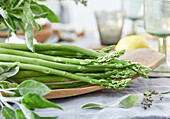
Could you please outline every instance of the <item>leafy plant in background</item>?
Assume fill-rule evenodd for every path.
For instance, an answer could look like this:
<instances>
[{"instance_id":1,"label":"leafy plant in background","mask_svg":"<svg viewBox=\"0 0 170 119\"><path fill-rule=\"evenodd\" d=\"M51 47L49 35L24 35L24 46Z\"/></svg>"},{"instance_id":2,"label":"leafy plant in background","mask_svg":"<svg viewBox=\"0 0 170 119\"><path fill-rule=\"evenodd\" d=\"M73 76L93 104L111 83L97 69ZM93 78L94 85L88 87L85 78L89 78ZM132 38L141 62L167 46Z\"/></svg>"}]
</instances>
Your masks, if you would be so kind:
<instances>
[{"instance_id":1,"label":"leafy plant in background","mask_svg":"<svg viewBox=\"0 0 170 119\"><path fill-rule=\"evenodd\" d=\"M39 117L34 111L35 109L52 108L56 108L62 110L62 108L51 102L42 97L43 96L47 94L52 90L47 87L47 86L39 82L33 81L34 80L25 81L23 82L19 85L15 83L12 83L5 81L6 79L13 76L19 71L19 67L16 65L13 67L8 66L4 65L1 65L0 68L0 104L2 108L1 110L2 116L6 119L55 119L58 117ZM11 105L11 103L14 104L18 105L19 108L18 109L14 109ZM5 97L2 95L3 93L7 94L11 97Z\"/></svg>"},{"instance_id":2,"label":"leafy plant in background","mask_svg":"<svg viewBox=\"0 0 170 119\"><path fill-rule=\"evenodd\" d=\"M10 36L11 32L15 32L13 33L17 34L17 26L25 34L26 44L29 49L33 52L35 51L33 43L34 32L33 31L33 25L39 31L41 31L41 26L37 23L36 23L35 19L43 18L47 18L50 22L57 23L61 21L58 18L47 6L37 3L37 1L47 1L45 0L0 0L0 28L4 28L5 26L9 28L8 31L8 36ZM86 5L87 1L85 0L73 0L77 3L79 3L79 2L85 5Z\"/></svg>"},{"instance_id":3,"label":"leafy plant in background","mask_svg":"<svg viewBox=\"0 0 170 119\"><path fill-rule=\"evenodd\" d=\"M39 32L41 30L41 26L37 23L36 24L35 19L43 18L47 18L50 22L60 22L60 20L58 18L47 6L39 4L34 0L1 0L0 3L0 23L5 25L5 26L9 28L8 32L9 36L11 32L15 32L13 33L17 34L17 27L19 27L25 35L26 43L27 47L33 52L36 50L34 50L33 39L34 35L33 28L34 25ZM38 0L41 1L43 0Z\"/></svg>"}]
</instances>

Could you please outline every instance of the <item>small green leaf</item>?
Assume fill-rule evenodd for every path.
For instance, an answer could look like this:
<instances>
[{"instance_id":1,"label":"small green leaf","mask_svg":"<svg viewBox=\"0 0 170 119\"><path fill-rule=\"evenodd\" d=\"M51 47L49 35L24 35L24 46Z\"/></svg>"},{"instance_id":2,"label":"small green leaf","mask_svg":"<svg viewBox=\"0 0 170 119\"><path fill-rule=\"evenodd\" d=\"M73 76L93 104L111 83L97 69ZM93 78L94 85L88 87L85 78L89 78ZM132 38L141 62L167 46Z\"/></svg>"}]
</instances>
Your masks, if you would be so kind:
<instances>
[{"instance_id":1,"label":"small green leaf","mask_svg":"<svg viewBox=\"0 0 170 119\"><path fill-rule=\"evenodd\" d=\"M25 81L21 83L18 87L18 89L21 95L25 95L29 93L34 94L38 94L36 95L42 96L48 94L51 90L44 84L36 81L30 80L26 81Z\"/></svg>"},{"instance_id":2,"label":"small green leaf","mask_svg":"<svg viewBox=\"0 0 170 119\"><path fill-rule=\"evenodd\" d=\"M59 18L54 14L52 10L51 10L47 7L44 5L40 5L40 6L44 11L49 13L49 15L47 17L50 22L60 22Z\"/></svg>"},{"instance_id":3,"label":"small green leaf","mask_svg":"<svg viewBox=\"0 0 170 119\"><path fill-rule=\"evenodd\" d=\"M132 95L131 95L124 99L119 103L122 107L127 108L131 107L136 104L137 100L138 102L139 95L134 94Z\"/></svg>"},{"instance_id":4,"label":"small green leaf","mask_svg":"<svg viewBox=\"0 0 170 119\"><path fill-rule=\"evenodd\" d=\"M31 24L28 24L26 29L25 34L26 44L29 49L33 52L35 52L35 50L33 42L34 35L33 28Z\"/></svg>"},{"instance_id":5,"label":"small green leaf","mask_svg":"<svg viewBox=\"0 0 170 119\"><path fill-rule=\"evenodd\" d=\"M3 106L1 112L4 118L7 119L16 119L15 114L15 112L11 109L5 106Z\"/></svg>"},{"instance_id":6,"label":"small green leaf","mask_svg":"<svg viewBox=\"0 0 170 119\"><path fill-rule=\"evenodd\" d=\"M10 77L11 77L17 74L19 70L19 66L17 65L13 67L7 72L4 72L4 73L0 75L0 81L3 81Z\"/></svg>"},{"instance_id":7,"label":"small green leaf","mask_svg":"<svg viewBox=\"0 0 170 119\"><path fill-rule=\"evenodd\" d=\"M99 107L104 106L104 104L100 104L92 103L87 103L89 104L85 104L82 108L83 109L84 108L88 108Z\"/></svg>"},{"instance_id":8,"label":"small green leaf","mask_svg":"<svg viewBox=\"0 0 170 119\"><path fill-rule=\"evenodd\" d=\"M37 95L38 94L26 94L28 95L24 95L22 102L22 104L24 104L27 108L31 109L35 109L38 108L40 109L45 108L56 108L62 110L62 108L56 105L56 104L49 101L42 97Z\"/></svg>"}]
</instances>

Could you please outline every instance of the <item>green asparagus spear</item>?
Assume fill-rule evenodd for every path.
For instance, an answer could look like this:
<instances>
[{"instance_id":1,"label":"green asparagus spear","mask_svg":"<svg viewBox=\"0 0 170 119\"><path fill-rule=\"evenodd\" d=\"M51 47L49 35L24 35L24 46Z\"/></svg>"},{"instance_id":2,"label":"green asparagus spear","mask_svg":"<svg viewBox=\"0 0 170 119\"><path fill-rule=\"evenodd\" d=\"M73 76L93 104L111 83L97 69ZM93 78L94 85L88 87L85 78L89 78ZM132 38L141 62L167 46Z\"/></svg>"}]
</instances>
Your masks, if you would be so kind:
<instances>
[{"instance_id":1,"label":"green asparagus spear","mask_svg":"<svg viewBox=\"0 0 170 119\"><path fill-rule=\"evenodd\" d=\"M92 78L103 79L101 78L108 79L125 79L130 78L137 74L136 72L131 69L127 69L129 68L125 69L117 69L103 73L76 73L77 75L90 77Z\"/></svg>"},{"instance_id":2,"label":"green asparagus spear","mask_svg":"<svg viewBox=\"0 0 170 119\"><path fill-rule=\"evenodd\" d=\"M47 55L56 56L81 56L84 55L78 52L62 51L57 51L53 50L55 51L37 51L38 53Z\"/></svg>"},{"instance_id":3,"label":"green asparagus spear","mask_svg":"<svg viewBox=\"0 0 170 119\"><path fill-rule=\"evenodd\" d=\"M97 57L103 56L104 54L96 52L96 51L83 48L73 45L67 44L34 44L35 48L35 51L41 51L56 50L65 50L69 51L78 52L84 54L88 56ZM0 47L4 48L13 49L24 50L29 51L29 50L26 46L25 44L21 44L7 43L0 43Z\"/></svg>"},{"instance_id":4,"label":"green asparagus spear","mask_svg":"<svg viewBox=\"0 0 170 119\"><path fill-rule=\"evenodd\" d=\"M113 88L119 90L120 90L126 87L131 81L131 79L126 79L119 81L111 80L113 81L109 81L102 79L103 80L99 80L91 78L79 76L75 74L74 74L64 71L54 69L42 66L34 65L30 64L26 64L17 62L17 63L4 62L0 62L0 64L6 65L13 66L17 64L20 68L21 69L27 70L31 70L41 72L43 73L56 75L61 76L75 80L89 83L94 84L96 84L106 88Z\"/></svg>"},{"instance_id":5,"label":"green asparagus spear","mask_svg":"<svg viewBox=\"0 0 170 119\"><path fill-rule=\"evenodd\" d=\"M54 89L62 89L75 88L87 85L89 84L85 82L71 82L73 83L65 84L57 84L47 85L49 88Z\"/></svg>"},{"instance_id":6,"label":"green asparagus spear","mask_svg":"<svg viewBox=\"0 0 170 119\"><path fill-rule=\"evenodd\" d=\"M104 48L100 50L96 50L97 52L102 53L108 53L113 50L113 49L115 46L116 45L111 45L109 46Z\"/></svg>"},{"instance_id":7,"label":"green asparagus spear","mask_svg":"<svg viewBox=\"0 0 170 119\"><path fill-rule=\"evenodd\" d=\"M41 76L45 76L48 75L41 72L39 72L28 70L19 70L19 72L14 76L11 78L16 78L17 79L22 78L35 77Z\"/></svg>"},{"instance_id":8,"label":"green asparagus spear","mask_svg":"<svg viewBox=\"0 0 170 119\"><path fill-rule=\"evenodd\" d=\"M8 80L13 81L17 83L20 83L26 80L33 80L44 83L50 83L59 82L63 82L74 81L68 78L63 77L54 75L55 76L45 76L33 77L21 78L17 78L13 77L8 79Z\"/></svg>"},{"instance_id":9,"label":"green asparagus spear","mask_svg":"<svg viewBox=\"0 0 170 119\"><path fill-rule=\"evenodd\" d=\"M56 63L44 60L33 58L17 56L14 55L0 54L0 61L17 62L15 61L25 63L38 65L45 66L57 69L73 72L96 72L113 70L115 68L122 68L130 66L130 65L113 64L103 65L90 65L86 66L76 65L68 64Z\"/></svg>"},{"instance_id":10,"label":"green asparagus spear","mask_svg":"<svg viewBox=\"0 0 170 119\"><path fill-rule=\"evenodd\" d=\"M45 55L42 54L29 52L16 50L3 48L0 48L0 53L3 54L8 54L22 56L33 58L37 58L46 60L56 62L66 63L75 64L84 64L84 65L89 63L90 62L92 61L90 60L86 59L88 60L74 59L60 57L56 57Z\"/></svg>"}]
</instances>

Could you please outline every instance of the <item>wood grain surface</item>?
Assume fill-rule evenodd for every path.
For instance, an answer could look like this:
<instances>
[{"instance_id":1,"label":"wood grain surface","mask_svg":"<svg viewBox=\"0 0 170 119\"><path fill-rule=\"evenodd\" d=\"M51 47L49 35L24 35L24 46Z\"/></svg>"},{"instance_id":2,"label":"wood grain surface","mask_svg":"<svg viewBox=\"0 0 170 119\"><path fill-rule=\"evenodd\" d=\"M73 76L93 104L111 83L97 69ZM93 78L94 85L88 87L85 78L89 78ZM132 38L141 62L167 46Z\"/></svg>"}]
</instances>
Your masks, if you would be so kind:
<instances>
[{"instance_id":1,"label":"wood grain surface","mask_svg":"<svg viewBox=\"0 0 170 119\"><path fill-rule=\"evenodd\" d=\"M131 50L127 52L122 56L121 55L120 59L124 59L129 60L133 62L139 62L144 65L146 65L152 69L153 70L157 67L162 63L164 62L166 58L165 55L150 49L145 48L141 49ZM47 99L61 98L74 96L83 94L87 93L92 92L103 89L103 87L99 86L89 86L80 88L64 89L59 89L53 90L48 94L44 96ZM137 76L133 77L131 78L134 78L139 77Z\"/></svg>"}]
</instances>

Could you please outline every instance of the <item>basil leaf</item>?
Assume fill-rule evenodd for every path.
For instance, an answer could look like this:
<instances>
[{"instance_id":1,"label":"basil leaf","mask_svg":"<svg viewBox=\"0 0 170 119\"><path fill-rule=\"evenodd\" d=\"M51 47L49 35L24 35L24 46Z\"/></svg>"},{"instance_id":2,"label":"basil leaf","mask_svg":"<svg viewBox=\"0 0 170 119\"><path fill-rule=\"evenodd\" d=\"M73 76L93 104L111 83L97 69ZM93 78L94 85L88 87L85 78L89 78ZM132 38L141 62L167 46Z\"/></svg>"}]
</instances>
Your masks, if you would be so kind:
<instances>
[{"instance_id":1,"label":"basil leaf","mask_svg":"<svg viewBox=\"0 0 170 119\"><path fill-rule=\"evenodd\" d=\"M1 112L4 118L7 119L16 119L15 114L15 112L11 109L5 106L3 106Z\"/></svg>"},{"instance_id":2,"label":"basil leaf","mask_svg":"<svg viewBox=\"0 0 170 119\"><path fill-rule=\"evenodd\" d=\"M119 103L122 107L127 108L132 107L135 103L136 105L137 100L138 102L139 95L134 94L132 95L131 95L124 99Z\"/></svg>"},{"instance_id":3,"label":"basil leaf","mask_svg":"<svg viewBox=\"0 0 170 119\"><path fill-rule=\"evenodd\" d=\"M18 87L19 92L21 95L25 95L29 93L34 94L38 94L36 95L42 96L47 94L52 90L50 89L46 86L46 85L39 82L38 82L31 80L27 80L29 81L25 81L21 83Z\"/></svg>"},{"instance_id":4,"label":"basil leaf","mask_svg":"<svg viewBox=\"0 0 170 119\"><path fill-rule=\"evenodd\" d=\"M23 13L25 18L27 22L27 23L32 24L35 26L38 31L42 30L41 29L41 26L35 22L34 18L32 14L31 8L30 7L30 3L27 1L24 2Z\"/></svg>"},{"instance_id":5,"label":"basil leaf","mask_svg":"<svg viewBox=\"0 0 170 119\"><path fill-rule=\"evenodd\" d=\"M34 44L33 43L33 39L34 35L33 28L31 24L28 24L26 28L25 34L26 44L29 49L33 52L35 52Z\"/></svg>"},{"instance_id":6,"label":"basil leaf","mask_svg":"<svg viewBox=\"0 0 170 119\"><path fill-rule=\"evenodd\" d=\"M17 8L22 4L24 0L15 0L15 1L12 6L13 9Z\"/></svg>"},{"instance_id":7,"label":"basil leaf","mask_svg":"<svg viewBox=\"0 0 170 119\"><path fill-rule=\"evenodd\" d=\"M17 118L18 119L26 119L22 111L23 110L17 109L15 113ZM35 119L57 119L57 117L39 117L38 115L33 112L32 112L34 116Z\"/></svg>"},{"instance_id":8,"label":"basil leaf","mask_svg":"<svg viewBox=\"0 0 170 119\"><path fill-rule=\"evenodd\" d=\"M44 5L39 5L44 11L49 13L49 16L48 14L47 19L51 22L60 22L59 18L54 14L54 12Z\"/></svg>"},{"instance_id":9,"label":"basil leaf","mask_svg":"<svg viewBox=\"0 0 170 119\"><path fill-rule=\"evenodd\" d=\"M38 109L47 108L56 108L62 110L62 108L58 106L54 103L51 102L40 96L36 94L27 94L25 95L24 96L22 101L22 105L23 103L27 108L32 109L33 109L40 108Z\"/></svg>"},{"instance_id":10,"label":"basil leaf","mask_svg":"<svg viewBox=\"0 0 170 119\"><path fill-rule=\"evenodd\" d=\"M13 67L9 70L9 71L4 73L0 75L0 81L6 80L8 78L13 76L17 74L19 70L19 66L17 65Z\"/></svg>"},{"instance_id":11,"label":"basil leaf","mask_svg":"<svg viewBox=\"0 0 170 119\"><path fill-rule=\"evenodd\" d=\"M82 108L83 109L84 108L88 108L99 107L104 106L104 104L100 104L92 103L87 103L89 104L85 104Z\"/></svg>"},{"instance_id":12,"label":"basil leaf","mask_svg":"<svg viewBox=\"0 0 170 119\"><path fill-rule=\"evenodd\" d=\"M6 10L2 10L4 9L0 7L0 14L3 18L7 19L8 18L8 14Z\"/></svg>"}]
</instances>

